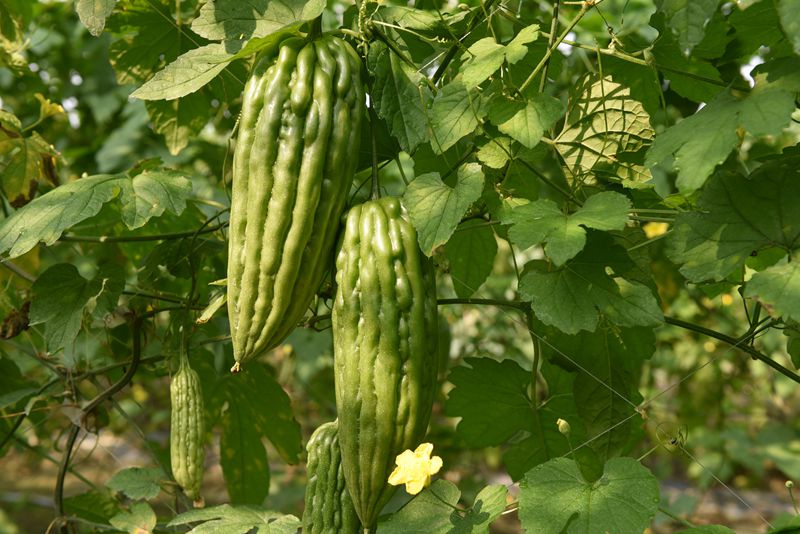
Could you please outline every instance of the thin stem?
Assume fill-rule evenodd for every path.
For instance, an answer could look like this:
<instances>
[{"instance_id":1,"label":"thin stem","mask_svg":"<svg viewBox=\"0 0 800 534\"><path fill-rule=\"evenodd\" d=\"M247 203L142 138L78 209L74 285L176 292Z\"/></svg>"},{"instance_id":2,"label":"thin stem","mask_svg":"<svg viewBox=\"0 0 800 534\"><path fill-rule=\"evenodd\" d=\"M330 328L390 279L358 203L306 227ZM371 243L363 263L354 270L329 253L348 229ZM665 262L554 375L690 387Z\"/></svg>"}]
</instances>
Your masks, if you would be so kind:
<instances>
[{"instance_id":1,"label":"thin stem","mask_svg":"<svg viewBox=\"0 0 800 534\"><path fill-rule=\"evenodd\" d=\"M200 234L212 233L228 226L228 222L222 222L215 226L206 228L201 231L194 230L192 231L153 235L133 236L90 236L62 235L59 240L67 242L83 242L106 243L129 242L172 240L190 237Z\"/></svg>"},{"instance_id":2,"label":"thin stem","mask_svg":"<svg viewBox=\"0 0 800 534\"><path fill-rule=\"evenodd\" d=\"M733 347L745 352L755 359L759 360L771 367L781 374L794 381L800 384L800 376L766 356L751 346L744 344L751 336L746 336L740 339L736 339L714 330L710 329L672 317L666 316L664 318L666 323L709 336L724 342Z\"/></svg>"},{"instance_id":3,"label":"thin stem","mask_svg":"<svg viewBox=\"0 0 800 534\"><path fill-rule=\"evenodd\" d=\"M17 420L9 431L0 443L0 452L6 444L14 435L14 434L27 416L27 413L23 413L19 415ZM33 396L38 396L61 380L61 376L56 376L39 388Z\"/></svg>"},{"instance_id":4,"label":"thin stem","mask_svg":"<svg viewBox=\"0 0 800 534\"><path fill-rule=\"evenodd\" d=\"M685 526L694 529L695 525L685 519L678 516L674 514L665 508L660 506L659 505L658 511L677 522Z\"/></svg>"},{"instance_id":5,"label":"thin stem","mask_svg":"<svg viewBox=\"0 0 800 534\"><path fill-rule=\"evenodd\" d=\"M369 106L370 120L371 149L372 167L371 173L372 180L371 199L375 200L380 197L380 190L378 166L377 155L377 147L376 126L378 119L377 115L374 110L372 99Z\"/></svg>"},{"instance_id":6,"label":"thin stem","mask_svg":"<svg viewBox=\"0 0 800 534\"><path fill-rule=\"evenodd\" d=\"M556 37L556 33L558 26L558 22L560 0L554 0L551 22L549 42L548 45L548 49L553 48ZM549 67L549 57L543 68L540 83L539 93L543 92L546 84L548 67Z\"/></svg>"},{"instance_id":7,"label":"thin stem","mask_svg":"<svg viewBox=\"0 0 800 534\"><path fill-rule=\"evenodd\" d=\"M540 348L538 336L534 333L533 314L532 308L528 307L525 313L526 317L526 326L532 342L534 351L534 358L533 367L531 373L531 405L535 427L539 430L537 433L539 437L541 448L544 453L546 461L550 459L549 447L545 439L545 432L539 410L537 389L538 381L538 370L540 355ZM572 449L571 442L570 443L570 449Z\"/></svg>"},{"instance_id":8,"label":"thin stem","mask_svg":"<svg viewBox=\"0 0 800 534\"><path fill-rule=\"evenodd\" d=\"M528 77L520 87L518 91L523 92L532 83L535 78L548 62L553 53L570 32L578 23L593 4L587 2L583 2L580 10L578 13L562 32L556 40L548 48L545 54Z\"/></svg>"},{"instance_id":9,"label":"thin stem","mask_svg":"<svg viewBox=\"0 0 800 534\"><path fill-rule=\"evenodd\" d=\"M21 278L29 282L34 282L36 278L32 275L26 271L15 264L8 260L2 259L4 260L0 260L0 264L7 269Z\"/></svg>"}]
</instances>

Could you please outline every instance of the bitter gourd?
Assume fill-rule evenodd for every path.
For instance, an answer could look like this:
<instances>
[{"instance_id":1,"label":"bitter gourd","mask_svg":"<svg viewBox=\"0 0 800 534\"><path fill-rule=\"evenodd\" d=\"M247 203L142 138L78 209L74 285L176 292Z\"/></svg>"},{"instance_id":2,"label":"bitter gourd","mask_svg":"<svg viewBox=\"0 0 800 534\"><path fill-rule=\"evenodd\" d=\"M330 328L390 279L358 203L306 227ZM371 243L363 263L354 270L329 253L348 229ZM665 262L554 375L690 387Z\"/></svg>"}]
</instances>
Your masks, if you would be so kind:
<instances>
[{"instance_id":1,"label":"bitter gourd","mask_svg":"<svg viewBox=\"0 0 800 534\"><path fill-rule=\"evenodd\" d=\"M327 269L332 265L336 234L357 161L364 104L359 58L350 45L336 37L325 36L309 41L293 38L283 41L277 49L261 52L245 88L232 169L233 184L230 217L228 271L228 309L236 371L242 362L277 346L294 328L305 313Z\"/></svg>"},{"instance_id":2,"label":"bitter gourd","mask_svg":"<svg viewBox=\"0 0 800 534\"><path fill-rule=\"evenodd\" d=\"M338 423L334 421L321 425L312 435L307 445L307 470L308 480L305 493L305 507L303 515L303 534L358 534L361 530L360 524L345 484L338 438Z\"/></svg>"},{"instance_id":3,"label":"bitter gourd","mask_svg":"<svg viewBox=\"0 0 800 534\"><path fill-rule=\"evenodd\" d=\"M190 367L186 355L182 354L178 371L173 375L170 385L171 409L170 450L171 467L175 481L179 484L188 497L195 501L200 501L200 491L204 470L204 410L202 392L198 374Z\"/></svg>"},{"instance_id":4,"label":"bitter gourd","mask_svg":"<svg viewBox=\"0 0 800 534\"><path fill-rule=\"evenodd\" d=\"M413 449L422 441L430 418L437 376L437 304L433 266L418 248L416 233L397 198L385 197L355 206L348 212L341 247L336 260L336 281L338 285L332 312L334 351L335 390L339 424L339 439L346 482L356 510L364 527L373 528L381 509L395 491L387 482L397 455L405 449Z\"/></svg>"}]
</instances>

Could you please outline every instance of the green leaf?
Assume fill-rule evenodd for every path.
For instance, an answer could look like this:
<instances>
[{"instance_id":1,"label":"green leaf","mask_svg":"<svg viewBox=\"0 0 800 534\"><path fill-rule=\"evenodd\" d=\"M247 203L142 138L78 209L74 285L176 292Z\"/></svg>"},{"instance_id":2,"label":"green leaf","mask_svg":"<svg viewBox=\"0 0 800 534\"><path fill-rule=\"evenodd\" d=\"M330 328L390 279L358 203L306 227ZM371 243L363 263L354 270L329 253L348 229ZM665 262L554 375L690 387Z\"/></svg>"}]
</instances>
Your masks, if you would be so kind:
<instances>
[{"instance_id":1,"label":"green leaf","mask_svg":"<svg viewBox=\"0 0 800 534\"><path fill-rule=\"evenodd\" d=\"M646 156L645 164L652 167L670 156L674 157L674 167L678 173L676 184L682 193L689 193L702 187L717 165L725 161L738 142L737 128L742 127L757 136L777 134L789 123L794 106L793 96L787 91L758 84L755 89L742 100L738 100L727 91L720 93L717 98L701 110L659 134Z\"/></svg>"},{"instance_id":2,"label":"green leaf","mask_svg":"<svg viewBox=\"0 0 800 534\"><path fill-rule=\"evenodd\" d=\"M762 302L772 315L795 321L800 321L800 263L795 261L770 267L763 271L754 274L750 280L745 284L744 297L754 298Z\"/></svg>"},{"instance_id":3,"label":"green leaf","mask_svg":"<svg viewBox=\"0 0 800 534\"><path fill-rule=\"evenodd\" d=\"M491 118L493 123L497 125L499 130L518 141L527 148L532 148L538 144L543 136L545 131L552 127L555 123L564 114L564 106L558 99L542 94L537 94L522 103L518 103L509 109L516 110L510 118L504 119L508 112L496 113Z\"/></svg>"},{"instance_id":4,"label":"green leaf","mask_svg":"<svg viewBox=\"0 0 800 534\"><path fill-rule=\"evenodd\" d=\"M16 364L10 358L0 357L0 410L14 405L23 400L27 399L38 391L38 387L35 383L25 380Z\"/></svg>"},{"instance_id":5,"label":"green leaf","mask_svg":"<svg viewBox=\"0 0 800 534\"><path fill-rule=\"evenodd\" d=\"M310 21L322 14L325 6L324 0L283 0L279 1L261 0L251 0L244 2L237 0L207 0L200 10L198 17L192 23L192 30L201 36L211 40L245 40L266 37L296 23Z\"/></svg>"},{"instance_id":6,"label":"green leaf","mask_svg":"<svg viewBox=\"0 0 800 534\"><path fill-rule=\"evenodd\" d=\"M734 173L718 173L709 181L699 199L696 211L679 214L667 242L667 253L670 259L680 265L680 272L692 282L709 280L720 281L742 265L751 253L775 246L788 250L796 247L800 236L800 211L796 209L800 202L800 156L784 156L764 164L748 178Z\"/></svg>"},{"instance_id":7,"label":"green leaf","mask_svg":"<svg viewBox=\"0 0 800 534\"><path fill-rule=\"evenodd\" d=\"M648 170L631 158L623 158L624 154L633 154L648 146L653 137L649 116L640 102L631 98L629 89L612 81L607 77L592 83L587 80L578 97L571 103L564 129L555 140L555 146L575 181L590 183L594 182L593 175L599 174L609 180L619 182L626 187L641 187L652 178Z\"/></svg>"},{"instance_id":8,"label":"green leaf","mask_svg":"<svg viewBox=\"0 0 800 534\"><path fill-rule=\"evenodd\" d=\"M619 276L613 277L606 273L606 267L618 268L613 264L616 255L627 258L627 254L614 244L609 248L598 239L594 244L591 238L585 249L563 267L557 270L551 270L542 262L532 262L527 265L520 281L520 293L531 300L534 313L543 323L554 326L563 332L573 334L583 330L594 331L601 315L617 326L655 326L662 323L663 315L657 301L650 288L638 282L633 282Z\"/></svg>"},{"instance_id":9,"label":"green leaf","mask_svg":"<svg viewBox=\"0 0 800 534\"><path fill-rule=\"evenodd\" d=\"M531 406L527 391L530 380L530 371L524 369L512 360L495 361L489 358L465 358L465 364L454 368L447 379L454 387L449 394L446 406L446 415L450 417L462 417L455 430L469 446L475 448L499 445L506 441L522 428L526 427L525 423L531 416Z\"/></svg>"},{"instance_id":10,"label":"green leaf","mask_svg":"<svg viewBox=\"0 0 800 534\"><path fill-rule=\"evenodd\" d=\"M565 458L557 458L536 467L527 473L520 487L520 519L526 532L540 534L592 534L606 532L617 534L640 534L651 522L658 508L659 500L659 488L657 479L644 467L632 458L613 458L606 463L603 476L591 484L584 480L575 461Z\"/></svg>"},{"instance_id":11,"label":"green leaf","mask_svg":"<svg viewBox=\"0 0 800 534\"><path fill-rule=\"evenodd\" d=\"M136 502L132 504L129 512L122 511L110 519L110 524L118 529L126 531L130 534L139 534L152 532L157 523L157 518L154 512L148 503L144 502Z\"/></svg>"},{"instance_id":12,"label":"green leaf","mask_svg":"<svg viewBox=\"0 0 800 534\"><path fill-rule=\"evenodd\" d=\"M579 210L571 215L565 215L553 201L545 199L514 207L501 218L503 223L512 225L509 231L509 237L514 245L522 249L546 242L545 252L556 266L560 266L580 252L584 248L586 241L586 231L583 227L605 230L620 230L624 228L628 218L628 211L631 206L629 199L621 194L608 191L591 196Z\"/></svg>"},{"instance_id":13,"label":"green leaf","mask_svg":"<svg viewBox=\"0 0 800 534\"><path fill-rule=\"evenodd\" d=\"M469 207L479 198L482 191L484 178L480 165L476 163L470 163L461 166L458 170L458 175L455 187L450 187L443 182L437 173L429 173L418 176L408 185L403 197L403 204L407 207L411 221L417 231L419 244L425 254L430 257L436 247L448 241L457 226Z\"/></svg>"},{"instance_id":14,"label":"green leaf","mask_svg":"<svg viewBox=\"0 0 800 534\"><path fill-rule=\"evenodd\" d=\"M511 148L512 139L506 137L494 137L482 145L476 153L478 160L482 162L485 166L496 169L500 169L505 166L513 155Z\"/></svg>"},{"instance_id":15,"label":"green leaf","mask_svg":"<svg viewBox=\"0 0 800 534\"><path fill-rule=\"evenodd\" d=\"M181 37L187 30L185 26L178 27L174 22L169 6L164 4L164 0L152 1L127 1L125 9L117 12L108 20L108 29L116 38L109 47L109 59L116 73L117 81L121 84L140 83L153 76L164 64L174 61L179 55L187 50L181 48L181 44L187 41Z\"/></svg>"},{"instance_id":16,"label":"green leaf","mask_svg":"<svg viewBox=\"0 0 800 534\"><path fill-rule=\"evenodd\" d=\"M37 133L33 132L30 136L24 137L21 131L12 128L0 127L0 185L4 194L11 204L15 206L25 205L34 195L38 183L46 180L52 182L56 180L54 165L58 152Z\"/></svg>"},{"instance_id":17,"label":"green leaf","mask_svg":"<svg viewBox=\"0 0 800 534\"><path fill-rule=\"evenodd\" d=\"M87 28L92 36L98 36L102 33L105 26L106 18L110 15L114 8L116 0L77 0L75 7L77 13L81 21Z\"/></svg>"},{"instance_id":18,"label":"green leaf","mask_svg":"<svg viewBox=\"0 0 800 534\"><path fill-rule=\"evenodd\" d=\"M431 125L433 133L432 147L435 153L442 154L462 138L473 133L480 120L485 114L481 107L478 94L472 94L462 82L455 80L444 86L435 97L430 111Z\"/></svg>"},{"instance_id":19,"label":"green leaf","mask_svg":"<svg viewBox=\"0 0 800 534\"><path fill-rule=\"evenodd\" d=\"M155 498L161 492L161 484L167 477L160 468L152 468L132 467L123 469L114 474L114 476L106 482L106 486L114 491L122 493L131 499L136 500L142 499L149 500Z\"/></svg>"},{"instance_id":20,"label":"green leaf","mask_svg":"<svg viewBox=\"0 0 800 534\"><path fill-rule=\"evenodd\" d=\"M505 55L508 63L513 64L523 59L528 52L527 44L537 40L539 36L539 24L535 24L522 28L506 47Z\"/></svg>"},{"instance_id":21,"label":"green leaf","mask_svg":"<svg viewBox=\"0 0 800 534\"><path fill-rule=\"evenodd\" d=\"M176 214L182 213L186 206L186 200L191 193L192 188L191 183L183 173L163 169L146 170L129 181L122 181L120 199L122 220L128 228L132 230L141 227L152 218L161 216L166 210Z\"/></svg>"},{"instance_id":22,"label":"green leaf","mask_svg":"<svg viewBox=\"0 0 800 534\"><path fill-rule=\"evenodd\" d=\"M197 522L203 522L187 532L195 534L245 534L256 528L256 534L295 534L301 525L300 520L292 515L286 515L257 507L247 506L231 506L227 504L218 506L192 510L179 515L167 524L167 528Z\"/></svg>"},{"instance_id":23,"label":"green leaf","mask_svg":"<svg viewBox=\"0 0 800 534\"><path fill-rule=\"evenodd\" d=\"M660 11L664 12L666 17L666 24L677 37L682 52L686 57L690 54L693 48L703 40L706 26L716 12L720 0L660 0L657 4Z\"/></svg>"},{"instance_id":24,"label":"green leaf","mask_svg":"<svg viewBox=\"0 0 800 534\"><path fill-rule=\"evenodd\" d=\"M506 487L501 485L489 486L483 488L476 497L475 502L465 514L456 508L461 494L458 488L450 482L441 479L435 481L398 511L390 515L379 523L378 530L379 534L405 534L411 532L425 532L429 534L468 534L489 533L489 524L501 514L505 507Z\"/></svg>"},{"instance_id":25,"label":"green leaf","mask_svg":"<svg viewBox=\"0 0 800 534\"><path fill-rule=\"evenodd\" d=\"M261 440L261 434L253 423L248 405L252 400L243 395L239 396L233 395L222 420L222 433L220 441L220 461L230 500L233 504L261 504L268 494L270 481L270 471L266 451Z\"/></svg>"},{"instance_id":26,"label":"green leaf","mask_svg":"<svg viewBox=\"0 0 800 534\"><path fill-rule=\"evenodd\" d=\"M792 44L794 49L795 53L800 54L800 0L778 0L778 11L782 28Z\"/></svg>"},{"instance_id":27,"label":"green leaf","mask_svg":"<svg viewBox=\"0 0 800 534\"><path fill-rule=\"evenodd\" d=\"M90 521L95 523L104 524L108 523L110 519L122 511L119 502L108 493L95 490L73 496L64 499L64 510L66 514Z\"/></svg>"},{"instance_id":28,"label":"green leaf","mask_svg":"<svg viewBox=\"0 0 800 534\"><path fill-rule=\"evenodd\" d=\"M8 252L11 258L25 254L39 242L49 245L53 243L69 228L97 214L105 203L118 198L122 209L123 221L131 230L142 226L152 217L160 216L167 209L179 215L185 207L185 201L191 192L191 182L185 175L167 170L149 169L131 178L126 174L92 176L65 184L37 198L0 223L0 253Z\"/></svg>"},{"instance_id":29,"label":"green leaf","mask_svg":"<svg viewBox=\"0 0 800 534\"><path fill-rule=\"evenodd\" d=\"M146 102L148 113L152 120L155 132L163 135L168 149L172 155L176 155L187 146L189 140L196 138L211 116L214 110L210 107L206 98L198 93L193 93L184 97L168 101L150 101Z\"/></svg>"},{"instance_id":30,"label":"green leaf","mask_svg":"<svg viewBox=\"0 0 800 534\"><path fill-rule=\"evenodd\" d=\"M254 427L267 437L284 460L293 464L298 463L302 449L300 425L294 417L291 406L291 400L264 365L249 364L245 370L229 377L228 390L229 400L252 408L245 414L250 421L250 425ZM260 409L264 406L270 406L269 410Z\"/></svg>"},{"instance_id":31,"label":"green leaf","mask_svg":"<svg viewBox=\"0 0 800 534\"><path fill-rule=\"evenodd\" d=\"M501 67L505 60L505 46L497 43L493 37L487 37L477 41L467 49L467 53L471 55L470 59L464 62L462 66L462 82L467 89L473 89L488 78Z\"/></svg>"},{"instance_id":32,"label":"green leaf","mask_svg":"<svg viewBox=\"0 0 800 534\"><path fill-rule=\"evenodd\" d=\"M497 243L492 229L483 220L471 219L461 224L446 243L445 254L448 260L454 289L458 297L467 298L476 292L488 277L492 270L497 251Z\"/></svg>"},{"instance_id":33,"label":"green leaf","mask_svg":"<svg viewBox=\"0 0 800 534\"><path fill-rule=\"evenodd\" d=\"M92 280L87 280L80 275L76 267L70 264L56 264L41 274L33 284L30 312L30 325L45 324L45 339L49 351L53 352L72 343L80 330L85 310L91 313L98 304L115 304L124 286L124 279L120 271L101 272ZM110 311L107 306L100 306L106 311Z\"/></svg>"},{"instance_id":34,"label":"green leaf","mask_svg":"<svg viewBox=\"0 0 800 534\"><path fill-rule=\"evenodd\" d=\"M183 54L156 74L129 96L143 100L170 100L185 96L196 91L208 83L222 71L232 59L233 53L229 52L224 44L218 43L212 43L192 50Z\"/></svg>"},{"instance_id":35,"label":"green leaf","mask_svg":"<svg viewBox=\"0 0 800 534\"><path fill-rule=\"evenodd\" d=\"M428 88L423 86L422 75L404 63L382 42L371 43L367 64L368 68L373 77L371 96L378 116L385 120L390 132L398 141L402 149L407 152L413 152L418 145L428 139L428 126L425 105L430 93Z\"/></svg>"}]
</instances>

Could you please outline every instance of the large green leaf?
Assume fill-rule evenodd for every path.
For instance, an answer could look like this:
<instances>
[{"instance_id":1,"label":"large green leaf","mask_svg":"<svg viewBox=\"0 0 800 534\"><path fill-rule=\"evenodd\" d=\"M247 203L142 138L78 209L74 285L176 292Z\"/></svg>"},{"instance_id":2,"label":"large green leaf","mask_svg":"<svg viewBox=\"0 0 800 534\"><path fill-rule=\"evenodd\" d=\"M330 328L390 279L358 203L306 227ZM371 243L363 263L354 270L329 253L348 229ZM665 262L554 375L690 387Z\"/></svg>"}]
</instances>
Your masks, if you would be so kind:
<instances>
[{"instance_id":1,"label":"large green leaf","mask_svg":"<svg viewBox=\"0 0 800 534\"><path fill-rule=\"evenodd\" d=\"M195 138L205 125L215 110L209 105L206 97L199 93L193 93L184 97L168 101L159 100L146 102L146 107L153 122L153 129L164 137L167 147L172 155L176 155L187 145L190 140Z\"/></svg>"},{"instance_id":2,"label":"large green leaf","mask_svg":"<svg viewBox=\"0 0 800 534\"><path fill-rule=\"evenodd\" d=\"M368 68L373 77L372 85L371 100L378 115L385 120L390 132L397 140L404 151L411 152L421 143L428 139L428 127L425 106L430 91L422 82L422 75L404 63L383 43L377 42L371 45L368 58Z\"/></svg>"},{"instance_id":3,"label":"large green leaf","mask_svg":"<svg viewBox=\"0 0 800 534\"><path fill-rule=\"evenodd\" d=\"M196 91L205 85L222 72L233 58L234 54L224 44L218 43L206 44L183 54L156 74L129 96L143 100L170 100L185 96Z\"/></svg>"},{"instance_id":4,"label":"large green leaf","mask_svg":"<svg viewBox=\"0 0 800 534\"><path fill-rule=\"evenodd\" d=\"M379 523L377 533L382 534L405 534L411 532L424 532L430 534L476 534L489 532L489 525L505 510L507 489L504 485L487 486L478 493L472 506L466 511L460 511L457 507L461 493L455 485L445 480L436 480L432 485L424 490L402 508Z\"/></svg>"},{"instance_id":5,"label":"large green leaf","mask_svg":"<svg viewBox=\"0 0 800 534\"><path fill-rule=\"evenodd\" d=\"M436 247L446 242L450 237L469 207L479 198L483 188L484 176L479 163L468 163L459 168L455 187L451 187L444 183L437 173L428 173L416 177L407 188L403 197L403 203L408 210L411 221L417 231L419 244L425 254L430 257Z\"/></svg>"},{"instance_id":6,"label":"large green leaf","mask_svg":"<svg viewBox=\"0 0 800 534\"><path fill-rule=\"evenodd\" d=\"M778 247L788 250L798 247L800 236L800 177L800 156L784 156L764 164L748 178L736 173L719 173L710 180L698 201L696 211L679 214L668 240L668 256L681 266L679 271L691 281L722 280L736 269L741 267L748 256L765 248Z\"/></svg>"},{"instance_id":7,"label":"large green leaf","mask_svg":"<svg viewBox=\"0 0 800 534\"><path fill-rule=\"evenodd\" d=\"M448 260L454 289L457 295L462 298L470 297L477 291L491 273L497 252L497 244L493 230L483 221L479 219L470 219L461 224L445 245L445 254Z\"/></svg>"},{"instance_id":8,"label":"large green leaf","mask_svg":"<svg viewBox=\"0 0 800 534\"><path fill-rule=\"evenodd\" d=\"M477 86L494 74L507 60L511 65L524 57L528 51L527 44L537 39L539 26L535 24L521 30L507 46L496 43L494 37L488 37L478 40L468 48L467 53L470 57L461 65L462 81L468 90Z\"/></svg>"},{"instance_id":9,"label":"large green leaf","mask_svg":"<svg viewBox=\"0 0 800 534\"><path fill-rule=\"evenodd\" d=\"M778 11L782 28L792 44L795 52L800 55L800 0L778 0Z\"/></svg>"},{"instance_id":10,"label":"large green leaf","mask_svg":"<svg viewBox=\"0 0 800 534\"><path fill-rule=\"evenodd\" d=\"M121 492L131 499L135 500L142 499L149 500L155 498L161 492L161 484L166 480L166 476L160 468L153 468L131 467L120 470L116 473L106 482L106 486L115 491Z\"/></svg>"},{"instance_id":11,"label":"large green leaf","mask_svg":"<svg viewBox=\"0 0 800 534\"><path fill-rule=\"evenodd\" d=\"M227 410L222 419L222 432L220 442L220 462L230 501L234 504L262 504L269 491L270 475L267 453L261 440L261 434L252 420L252 411L247 404L253 401L244 395L231 395Z\"/></svg>"},{"instance_id":12,"label":"large green leaf","mask_svg":"<svg viewBox=\"0 0 800 534\"><path fill-rule=\"evenodd\" d=\"M325 4L324 0L249 0L245 2L238 0L207 0L192 23L192 30L203 37L213 40L245 40L266 37L294 24L312 20L322 14Z\"/></svg>"},{"instance_id":13,"label":"large green leaf","mask_svg":"<svg viewBox=\"0 0 800 534\"><path fill-rule=\"evenodd\" d=\"M254 529L257 534L295 534L301 525L300 520L292 515L287 515L252 506L231 506L227 504L201 509L191 510L177 516L168 523L167 527L186 525L190 523L200 522L201 523L187 532L195 534L245 534L250 532Z\"/></svg>"},{"instance_id":14,"label":"large green leaf","mask_svg":"<svg viewBox=\"0 0 800 534\"><path fill-rule=\"evenodd\" d=\"M39 242L49 245L55 242L69 228L97 214L105 203L118 198L121 209L123 222L131 229L143 226L150 218L160 216L166 209L178 215L183 211L188 197L191 192L191 182L184 174L162 169L148 169L132 177L125 174L91 176L65 184L37 198L0 223L0 253L7 253L12 258L26 253Z\"/></svg>"},{"instance_id":15,"label":"large green leaf","mask_svg":"<svg viewBox=\"0 0 800 534\"><path fill-rule=\"evenodd\" d=\"M666 17L666 24L676 36L680 45L681 51L684 55L688 56L694 47L702 41L705 34L706 26L716 11L720 0L661 0L656 3Z\"/></svg>"},{"instance_id":16,"label":"large green leaf","mask_svg":"<svg viewBox=\"0 0 800 534\"><path fill-rule=\"evenodd\" d=\"M630 90L606 77L593 82L587 81L571 104L563 130L555 140L555 147L563 159L574 181L593 183L595 174L628 187L640 187L650 180L651 176L648 170L635 160L634 154L647 147L654 136L649 117L641 103L630 97Z\"/></svg>"},{"instance_id":17,"label":"large green leaf","mask_svg":"<svg viewBox=\"0 0 800 534\"><path fill-rule=\"evenodd\" d=\"M107 524L111 518L121 512L120 503L107 492L98 490L92 490L87 492L65 498L64 501L64 509L67 514L99 524Z\"/></svg>"},{"instance_id":18,"label":"large green leaf","mask_svg":"<svg viewBox=\"0 0 800 534\"><path fill-rule=\"evenodd\" d=\"M457 80L444 86L437 94L433 101L430 112L431 125L433 132L432 147L437 154L442 154L462 138L473 133L485 113L480 103L480 93L469 91L463 83Z\"/></svg>"},{"instance_id":19,"label":"large green leaf","mask_svg":"<svg viewBox=\"0 0 800 534\"><path fill-rule=\"evenodd\" d=\"M457 427L457 432L470 447L483 447L499 445L527 426L526 422L531 416L532 406L527 391L530 381L531 373L512 360L495 361L489 358L467 358L465 362L469 367L463 365L454 368L447 379L455 386L449 394L446 406L446 414L451 417L462 417Z\"/></svg>"},{"instance_id":20,"label":"large green leaf","mask_svg":"<svg viewBox=\"0 0 800 534\"><path fill-rule=\"evenodd\" d=\"M492 99L488 112L491 122L496 125L500 131L508 135L528 148L532 148L538 144L547 130L551 128L564 113L565 109L560 100L543 94L536 94L522 101L509 100L504 97L497 95Z\"/></svg>"},{"instance_id":21,"label":"large green leaf","mask_svg":"<svg viewBox=\"0 0 800 534\"><path fill-rule=\"evenodd\" d=\"M620 230L624 228L628 218L628 211L631 206L629 199L621 194L609 191L599 193L590 197L580 209L568 216L552 200L544 199L514 207L504 215L502 222L512 225L509 231L511 242L518 247L524 249L537 244L546 243L544 251L556 266L560 266L580 252L584 248L586 241L586 228L594 228L600 230Z\"/></svg>"},{"instance_id":22,"label":"large green leaf","mask_svg":"<svg viewBox=\"0 0 800 534\"><path fill-rule=\"evenodd\" d=\"M94 279L88 280L82 277L75 266L63 263L54 265L42 273L33 284L30 312L30 325L45 324L45 339L49 351L53 352L69 345L74 341L80 329L85 311L101 314L112 310L124 286L124 275L120 269L109 268L101 271Z\"/></svg>"},{"instance_id":23,"label":"large green leaf","mask_svg":"<svg viewBox=\"0 0 800 534\"><path fill-rule=\"evenodd\" d=\"M755 273L745 286L744 297L757 298L771 313L789 320L800 321L800 263L796 260L785 264L770 267L761 272Z\"/></svg>"},{"instance_id":24,"label":"large green leaf","mask_svg":"<svg viewBox=\"0 0 800 534\"><path fill-rule=\"evenodd\" d=\"M632 458L614 458L607 462L602 476L595 482L585 482L576 461L565 458L557 458L536 467L527 473L520 487L520 519L526 532L533 534L592 534L610 532L617 534L640 534L650 524L659 506L659 481L644 467Z\"/></svg>"},{"instance_id":25,"label":"large green leaf","mask_svg":"<svg viewBox=\"0 0 800 534\"><path fill-rule=\"evenodd\" d=\"M554 326L563 332L573 334L583 330L594 331L601 315L617 326L655 326L663 322L663 314L651 289L641 283L628 280L619 276L613 277L606 272L606 267L612 267L617 275L622 273L622 267L614 264L619 260L630 261L625 252L616 245L607 246L605 240L598 238L593 242L590 238L588 246L572 260L559 269L551 269L545 262L534 261L527 265L520 281L520 293L531 300L534 313L543 323Z\"/></svg>"},{"instance_id":26,"label":"large green leaf","mask_svg":"<svg viewBox=\"0 0 800 534\"><path fill-rule=\"evenodd\" d=\"M156 525L157 521L156 515L150 505L145 502L134 502L131 506L129 511L122 511L110 519L109 523L116 528L127 532L130 534L139 534L152 532Z\"/></svg>"},{"instance_id":27,"label":"large green leaf","mask_svg":"<svg viewBox=\"0 0 800 534\"><path fill-rule=\"evenodd\" d=\"M676 185L682 193L689 193L702 187L717 165L725 161L738 142L737 128L742 127L757 136L778 134L791 121L791 115L795 108L794 97L791 93L780 88L772 88L766 84L758 84L755 90L740 100L727 91L722 92L704 108L661 133L648 151L645 162L649 167L662 162L671 156L675 158L673 165L678 174Z\"/></svg>"}]
</instances>

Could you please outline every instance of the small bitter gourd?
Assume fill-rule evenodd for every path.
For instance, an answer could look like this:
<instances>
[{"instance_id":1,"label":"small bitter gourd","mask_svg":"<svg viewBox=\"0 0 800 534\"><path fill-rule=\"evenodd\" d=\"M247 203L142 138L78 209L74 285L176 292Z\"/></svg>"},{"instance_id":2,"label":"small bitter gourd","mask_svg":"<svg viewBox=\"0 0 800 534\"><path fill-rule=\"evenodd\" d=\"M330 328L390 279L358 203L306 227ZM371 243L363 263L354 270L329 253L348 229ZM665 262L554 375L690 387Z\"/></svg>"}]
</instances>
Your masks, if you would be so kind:
<instances>
[{"instance_id":1,"label":"small bitter gourd","mask_svg":"<svg viewBox=\"0 0 800 534\"><path fill-rule=\"evenodd\" d=\"M182 354L178 371L173 375L170 385L171 411L170 450L171 468L175 479L187 496L196 502L201 501L200 492L204 471L204 409L201 385L198 374L190 367L186 353Z\"/></svg>"},{"instance_id":2,"label":"small bitter gourd","mask_svg":"<svg viewBox=\"0 0 800 534\"><path fill-rule=\"evenodd\" d=\"M305 507L303 515L303 534L360 534L361 527L350 496L346 488L341 459L338 436L338 423L334 421L321 425L312 435L307 445L307 472L308 480L305 493Z\"/></svg>"},{"instance_id":3,"label":"small bitter gourd","mask_svg":"<svg viewBox=\"0 0 800 534\"><path fill-rule=\"evenodd\" d=\"M397 198L385 197L355 206L348 212L341 247L336 260L336 281L338 285L332 312L335 390L339 425L339 440L346 483L363 527L374 528L381 509L391 497L395 489L387 483L397 455L406 449L414 449L423 439L430 418L437 380L438 338L436 289L433 266L418 248L416 233Z\"/></svg>"},{"instance_id":4,"label":"small bitter gourd","mask_svg":"<svg viewBox=\"0 0 800 534\"><path fill-rule=\"evenodd\" d=\"M276 50L266 50L259 55L245 88L233 163L227 278L228 290L227 300L236 371L242 362L277 346L296 326L306 311L328 268L332 265L336 234L357 163L364 98L359 58L350 45L337 37L324 36L315 40L285 39Z\"/></svg>"}]
</instances>

